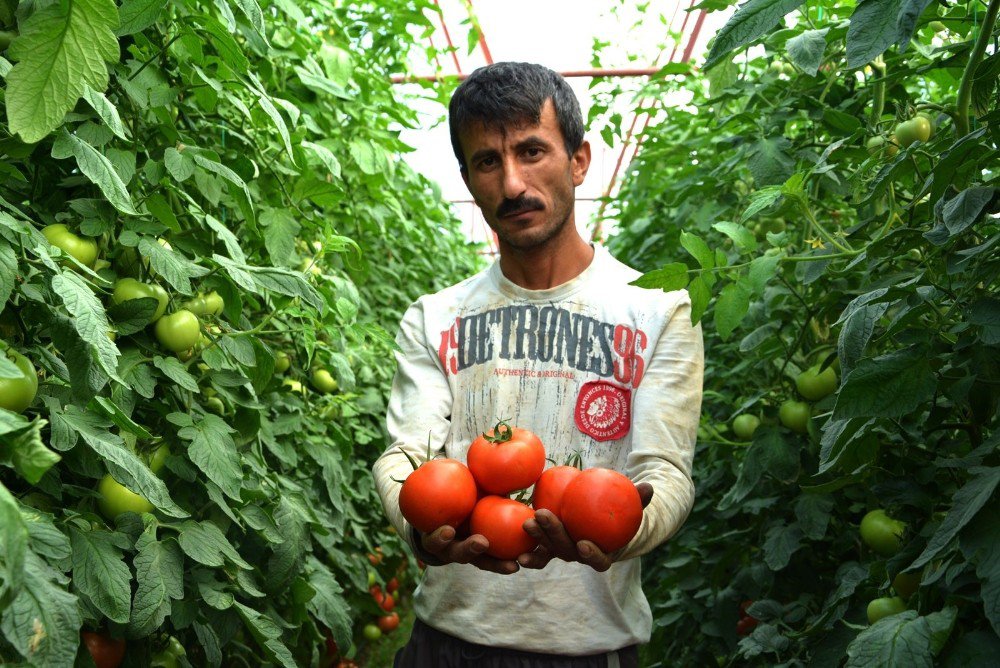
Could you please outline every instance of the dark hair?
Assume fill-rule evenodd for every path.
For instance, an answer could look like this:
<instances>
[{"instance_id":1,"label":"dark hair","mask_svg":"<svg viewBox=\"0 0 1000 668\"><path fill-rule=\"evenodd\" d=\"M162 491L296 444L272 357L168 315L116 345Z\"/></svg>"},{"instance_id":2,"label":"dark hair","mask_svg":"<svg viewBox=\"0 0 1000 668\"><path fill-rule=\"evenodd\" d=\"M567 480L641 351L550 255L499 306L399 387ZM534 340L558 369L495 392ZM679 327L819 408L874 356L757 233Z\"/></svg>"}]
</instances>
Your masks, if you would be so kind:
<instances>
[{"instance_id":1,"label":"dark hair","mask_svg":"<svg viewBox=\"0 0 1000 668\"><path fill-rule=\"evenodd\" d=\"M582 145L584 133L582 116L577 98L564 78L552 70L537 64L514 62L499 62L477 69L458 86L449 104L449 124L453 149L463 171L467 168L459 140L459 131L475 123L481 123L488 128L505 129L525 123L537 124L540 120L541 110L546 100L551 98L568 155L572 155Z\"/></svg>"}]
</instances>

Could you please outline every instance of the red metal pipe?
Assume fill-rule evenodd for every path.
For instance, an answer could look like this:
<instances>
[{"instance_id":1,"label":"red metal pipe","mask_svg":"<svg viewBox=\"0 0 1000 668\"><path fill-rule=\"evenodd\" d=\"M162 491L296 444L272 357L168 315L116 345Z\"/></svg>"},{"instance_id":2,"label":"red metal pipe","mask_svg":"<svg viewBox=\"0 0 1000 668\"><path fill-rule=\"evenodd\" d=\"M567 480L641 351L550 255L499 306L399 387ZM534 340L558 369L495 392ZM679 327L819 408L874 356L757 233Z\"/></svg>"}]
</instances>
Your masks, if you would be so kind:
<instances>
[{"instance_id":1,"label":"red metal pipe","mask_svg":"<svg viewBox=\"0 0 1000 668\"><path fill-rule=\"evenodd\" d=\"M660 71L661 67L650 67L646 68L613 68L578 70L559 72L564 78L600 77L628 77L651 76ZM395 84L419 81L434 81L458 79L463 81L469 74L460 73L456 75L395 75L391 76L391 82Z\"/></svg>"},{"instance_id":2,"label":"red metal pipe","mask_svg":"<svg viewBox=\"0 0 1000 668\"><path fill-rule=\"evenodd\" d=\"M445 35L447 43L455 65L456 70L461 76L462 69L457 56L457 50L453 43L443 15L443 11L440 6L439 0L434 0L434 3L438 10L439 21Z\"/></svg>"},{"instance_id":3,"label":"red metal pipe","mask_svg":"<svg viewBox=\"0 0 1000 668\"><path fill-rule=\"evenodd\" d=\"M476 17L471 0L466 0L466 6L469 17L478 32L479 38L479 45L482 50L487 63L488 64L493 64L493 61L491 53L487 45L485 35L481 25Z\"/></svg>"}]
</instances>

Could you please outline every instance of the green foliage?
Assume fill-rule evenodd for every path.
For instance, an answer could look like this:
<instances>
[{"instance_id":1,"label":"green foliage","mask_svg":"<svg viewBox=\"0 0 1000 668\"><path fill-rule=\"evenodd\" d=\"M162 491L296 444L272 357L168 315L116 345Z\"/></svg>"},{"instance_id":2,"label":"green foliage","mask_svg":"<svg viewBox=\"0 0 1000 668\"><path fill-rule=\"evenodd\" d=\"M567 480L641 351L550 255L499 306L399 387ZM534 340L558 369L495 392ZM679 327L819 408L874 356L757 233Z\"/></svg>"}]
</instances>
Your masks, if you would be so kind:
<instances>
[{"instance_id":1,"label":"green foliage","mask_svg":"<svg viewBox=\"0 0 1000 668\"><path fill-rule=\"evenodd\" d=\"M415 115L393 92L389 75L402 72L429 3L324 3L131 0L0 3L0 340L32 361L40 376L37 395L23 412L0 411L0 661L68 667L79 652L81 627L128 639L127 665L145 665L174 637L194 665L317 665L324 656L326 628L346 655L357 651L353 639L377 612L368 593L366 553L382 545L386 572L406 578L408 559L401 540L388 529L368 470L384 447L383 416L392 373L392 333L409 302L472 273L479 263L433 185L406 167L398 129L414 125ZM201 314L199 344L175 355L158 344L151 320L156 300L111 301L116 280L126 276L167 289L172 314L198 293L219 293L223 312ZM107 474L154 505L154 512L102 517L98 483ZM40 229L56 222L98 243L98 262L86 267L47 241ZM340 391L314 394L307 381L316 367L329 370ZM171 454L151 471L152 455L164 444ZM278 352L291 356L291 369L274 372ZM0 378L12 378L17 367L2 360Z\"/></svg>"},{"instance_id":2,"label":"green foliage","mask_svg":"<svg viewBox=\"0 0 1000 668\"><path fill-rule=\"evenodd\" d=\"M655 618L653 640L645 650L646 665L962 665L991 660L1000 645L998 525L1000 362L1000 239L997 147L1000 131L996 69L997 2L951 6L892 0L846 3L748 2L715 38L702 76L657 75L643 93L666 101L660 122L651 123L619 197L607 209L620 231L608 244L619 258L646 272L637 284L667 290L687 287L706 332L706 396L695 467L696 505L684 528L645 563L646 587ZM778 423L778 406L800 398L794 381L803 369L833 365L838 379L836 392L812 403L807 433L797 434ZM881 556L861 542L857 525L868 510L883 508L908 526L897 553ZM891 581L902 571L919 574L920 586L907 603L910 610L867 627L865 607L874 598L892 596ZM919 113L927 114L934 127L931 137L895 151L894 127ZM731 418L747 412L764 418L748 447L730 433ZM745 638L736 633L740 602L759 623ZM871 152L864 147L871 137L883 139Z\"/></svg>"}]
</instances>

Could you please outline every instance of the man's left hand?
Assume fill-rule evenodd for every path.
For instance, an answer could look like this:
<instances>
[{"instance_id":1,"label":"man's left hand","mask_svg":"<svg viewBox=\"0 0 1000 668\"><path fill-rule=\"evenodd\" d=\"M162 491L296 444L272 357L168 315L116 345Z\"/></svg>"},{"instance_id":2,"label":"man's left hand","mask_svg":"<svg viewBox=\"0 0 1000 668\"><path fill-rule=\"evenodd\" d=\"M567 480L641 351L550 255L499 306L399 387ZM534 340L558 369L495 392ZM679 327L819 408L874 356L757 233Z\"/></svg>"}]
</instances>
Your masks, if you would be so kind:
<instances>
[{"instance_id":1,"label":"man's left hand","mask_svg":"<svg viewBox=\"0 0 1000 668\"><path fill-rule=\"evenodd\" d=\"M575 543L566 531L561 521L550 511L543 509L536 512L535 518L526 520L523 529L540 543L533 552L519 556L518 563L524 568L543 569L554 557L569 562L575 561L588 565L600 572L606 571L613 562L611 556L603 552L591 541L583 540ZM635 486L645 509L653 495L653 487L648 483L640 483Z\"/></svg>"}]
</instances>

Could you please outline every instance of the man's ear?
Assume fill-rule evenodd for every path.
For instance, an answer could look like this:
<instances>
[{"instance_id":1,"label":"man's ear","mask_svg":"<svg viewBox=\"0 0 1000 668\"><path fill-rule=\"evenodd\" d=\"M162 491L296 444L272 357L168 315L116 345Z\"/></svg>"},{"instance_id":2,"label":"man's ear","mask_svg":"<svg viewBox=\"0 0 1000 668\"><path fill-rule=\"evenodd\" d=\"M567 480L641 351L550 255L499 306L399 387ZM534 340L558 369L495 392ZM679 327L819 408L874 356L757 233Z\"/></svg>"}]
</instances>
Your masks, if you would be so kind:
<instances>
[{"instance_id":1,"label":"man's ear","mask_svg":"<svg viewBox=\"0 0 1000 668\"><path fill-rule=\"evenodd\" d=\"M591 147L588 141L584 140L579 147L573 154L571 158L571 163L573 182L574 186L580 186L583 182L588 171L591 161Z\"/></svg>"}]
</instances>

